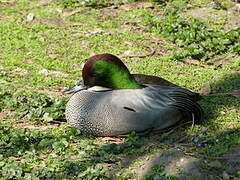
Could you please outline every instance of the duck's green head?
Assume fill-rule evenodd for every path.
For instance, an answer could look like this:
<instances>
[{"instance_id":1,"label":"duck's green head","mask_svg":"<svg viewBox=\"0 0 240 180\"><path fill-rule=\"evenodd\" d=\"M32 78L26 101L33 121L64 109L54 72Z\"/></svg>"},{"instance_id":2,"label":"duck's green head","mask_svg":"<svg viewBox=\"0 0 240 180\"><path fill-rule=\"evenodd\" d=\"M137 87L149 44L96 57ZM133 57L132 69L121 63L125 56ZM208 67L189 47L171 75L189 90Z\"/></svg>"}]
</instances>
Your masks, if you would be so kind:
<instances>
[{"instance_id":1,"label":"duck's green head","mask_svg":"<svg viewBox=\"0 0 240 180\"><path fill-rule=\"evenodd\" d=\"M85 64L83 69L82 74L84 85L89 86L87 87L97 86L101 86L113 89L132 89L141 88L141 87L136 81L122 61L117 57L111 54L101 54L90 57L88 60Z\"/></svg>"},{"instance_id":2,"label":"duck's green head","mask_svg":"<svg viewBox=\"0 0 240 180\"><path fill-rule=\"evenodd\" d=\"M85 64L82 71L83 83L80 84L83 85L88 88L95 86L99 86L112 89L137 89L142 88L142 86L136 82L136 81L122 61L117 57L111 54L101 54L90 57L88 60Z\"/></svg>"}]
</instances>

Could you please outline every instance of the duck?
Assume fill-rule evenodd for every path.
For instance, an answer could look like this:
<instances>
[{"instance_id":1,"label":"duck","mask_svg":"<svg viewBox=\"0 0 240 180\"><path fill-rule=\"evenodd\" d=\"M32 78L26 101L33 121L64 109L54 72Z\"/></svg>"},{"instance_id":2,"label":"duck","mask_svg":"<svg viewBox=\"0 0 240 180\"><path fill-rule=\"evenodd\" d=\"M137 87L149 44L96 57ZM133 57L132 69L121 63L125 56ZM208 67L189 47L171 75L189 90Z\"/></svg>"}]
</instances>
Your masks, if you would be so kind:
<instances>
[{"instance_id":1,"label":"duck","mask_svg":"<svg viewBox=\"0 0 240 180\"><path fill-rule=\"evenodd\" d=\"M70 98L67 104L65 113L67 122L72 126L79 129L83 133L89 133L95 136L120 136L127 135L134 131L140 135L160 131L173 126L180 122L194 121L194 123L198 123L202 122L203 116L203 111L198 102L201 98L199 94L176 85L160 77L137 74L131 74L126 65L116 56L111 54L106 53L104 54L98 54L90 57L84 65L82 72L82 80L75 86L64 91L65 94L73 94Z\"/></svg>"}]
</instances>

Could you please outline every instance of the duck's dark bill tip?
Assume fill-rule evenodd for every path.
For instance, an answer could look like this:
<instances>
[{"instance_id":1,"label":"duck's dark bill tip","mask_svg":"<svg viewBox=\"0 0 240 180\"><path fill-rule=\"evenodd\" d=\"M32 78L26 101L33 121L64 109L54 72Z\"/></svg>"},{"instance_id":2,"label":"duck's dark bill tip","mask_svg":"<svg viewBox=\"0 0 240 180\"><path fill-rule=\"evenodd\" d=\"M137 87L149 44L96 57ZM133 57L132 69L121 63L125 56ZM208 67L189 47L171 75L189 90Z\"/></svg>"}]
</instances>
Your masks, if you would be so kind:
<instances>
[{"instance_id":1,"label":"duck's dark bill tip","mask_svg":"<svg viewBox=\"0 0 240 180\"><path fill-rule=\"evenodd\" d=\"M87 87L81 84L79 85L77 85L71 88L67 89L62 92L65 94L70 94L75 93L79 91L87 89Z\"/></svg>"}]
</instances>

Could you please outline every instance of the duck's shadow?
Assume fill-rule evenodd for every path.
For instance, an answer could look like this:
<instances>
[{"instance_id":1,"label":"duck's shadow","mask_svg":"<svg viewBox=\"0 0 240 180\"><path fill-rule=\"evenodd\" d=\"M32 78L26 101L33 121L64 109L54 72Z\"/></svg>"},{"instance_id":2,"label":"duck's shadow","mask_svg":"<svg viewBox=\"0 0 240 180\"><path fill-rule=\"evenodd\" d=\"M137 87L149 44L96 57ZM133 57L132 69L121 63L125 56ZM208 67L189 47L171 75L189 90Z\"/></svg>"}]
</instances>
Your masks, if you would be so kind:
<instances>
[{"instance_id":1,"label":"duck's shadow","mask_svg":"<svg viewBox=\"0 0 240 180\"><path fill-rule=\"evenodd\" d=\"M204 97L204 99L200 102L204 110L205 117L204 120L207 121L213 120L217 118L218 116L223 115L220 113L228 113L224 111L227 111L239 107L239 97L235 97L231 95L221 95L217 96L214 96ZM235 73L237 74L229 74L224 76L220 79L217 81L210 83L210 89L212 94L223 93L231 93L235 90L239 90L240 88L240 74Z\"/></svg>"}]
</instances>

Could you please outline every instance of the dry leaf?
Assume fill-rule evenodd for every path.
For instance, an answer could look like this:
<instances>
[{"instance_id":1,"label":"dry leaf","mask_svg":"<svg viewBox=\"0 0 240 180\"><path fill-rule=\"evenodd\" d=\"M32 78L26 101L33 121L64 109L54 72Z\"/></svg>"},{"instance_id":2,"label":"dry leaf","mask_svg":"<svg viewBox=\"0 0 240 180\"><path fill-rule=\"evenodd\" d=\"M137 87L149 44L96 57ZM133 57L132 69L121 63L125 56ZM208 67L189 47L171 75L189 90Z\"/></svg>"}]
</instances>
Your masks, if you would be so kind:
<instances>
[{"instance_id":1,"label":"dry leaf","mask_svg":"<svg viewBox=\"0 0 240 180\"><path fill-rule=\"evenodd\" d=\"M104 137L100 138L101 140L106 141L112 141L118 143L122 142L122 138L119 138L115 137L117 138L109 137Z\"/></svg>"},{"instance_id":2,"label":"dry leaf","mask_svg":"<svg viewBox=\"0 0 240 180\"><path fill-rule=\"evenodd\" d=\"M46 154L40 153L39 155L39 159L44 159L48 156Z\"/></svg>"},{"instance_id":3,"label":"dry leaf","mask_svg":"<svg viewBox=\"0 0 240 180\"><path fill-rule=\"evenodd\" d=\"M187 64L194 65L200 65L200 61L191 59L187 59L185 60L181 61L185 63Z\"/></svg>"},{"instance_id":4,"label":"dry leaf","mask_svg":"<svg viewBox=\"0 0 240 180\"><path fill-rule=\"evenodd\" d=\"M125 4L126 5L121 5L119 8L119 9L127 11L133 10L133 7L129 5Z\"/></svg>"},{"instance_id":5,"label":"dry leaf","mask_svg":"<svg viewBox=\"0 0 240 180\"><path fill-rule=\"evenodd\" d=\"M137 8L154 8L153 4L150 2L141 2L137 3Z\"/></svg>"},{"instance_id":6,"label":"dry leaf","mask_svg":"<svg viewBox=\"0 0 240 180\"><path fill-rule=\"evenodd\" d=\"M128 46L133 46L133 43L128 41L125 41L124 44Z\"/></svg>"},{"instance_id":7,"label":"dry leaf","mask_svg":"<svg viewBox=\"0 0 240 180\"><path fill-rule=\"evenodd\" d=\"M29 64L34 64L35 60L36 59L31 59L33 58L29 59L26 59L24 62L24 63Z\"/></svg>"}]
</instances>

